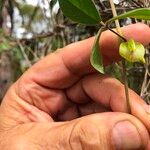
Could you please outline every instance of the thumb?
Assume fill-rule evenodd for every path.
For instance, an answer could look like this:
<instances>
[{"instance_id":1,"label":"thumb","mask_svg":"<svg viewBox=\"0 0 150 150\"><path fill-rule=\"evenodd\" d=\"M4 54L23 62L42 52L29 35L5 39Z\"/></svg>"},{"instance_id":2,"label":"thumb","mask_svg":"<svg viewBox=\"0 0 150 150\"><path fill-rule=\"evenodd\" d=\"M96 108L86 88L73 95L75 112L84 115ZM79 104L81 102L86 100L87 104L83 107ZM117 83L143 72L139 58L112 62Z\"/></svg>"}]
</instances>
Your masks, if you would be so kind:
<instances>
[{"instance_id":1,"label":"thumb","mask_svg":"<svg viewBox=\"0 0 150 150\"><path fill-rule=\"evenodd\" d=\"M148 144L149 136L147 131L143 124L138 120L134 117L130 115L122 113L103 113L101 114L97 114L91 115L84 117L71 121L58 123L54 122L49 124L47 123L40 123L35 126L31 128L33 130L27 130L26 134L27 140L31 139L30 144L26 145L25 139L21 140L19 137L19 141L23 141L23 142L27 150L27 146L31 146L31 142L36 145L32 147L38 147L39 150L46 149L51 150L55 149L64 150L85 150L83 149L90 150L129 150L134 149L145 150ZM19 142L16 143L23 146L23 144Z\"/></svg>"}]
</instances>

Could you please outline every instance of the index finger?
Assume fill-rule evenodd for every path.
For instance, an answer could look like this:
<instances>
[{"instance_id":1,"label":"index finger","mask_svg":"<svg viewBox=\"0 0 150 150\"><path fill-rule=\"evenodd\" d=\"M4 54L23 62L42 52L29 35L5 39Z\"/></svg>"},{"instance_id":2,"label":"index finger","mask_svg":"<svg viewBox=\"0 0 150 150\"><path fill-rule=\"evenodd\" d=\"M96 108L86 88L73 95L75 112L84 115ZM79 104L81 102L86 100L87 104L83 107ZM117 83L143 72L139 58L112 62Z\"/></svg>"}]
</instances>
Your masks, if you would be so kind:
<instances>
[{"instance_id":1,"label":"index finger","mask_svg":"<svg viewBox=\"0 0 150 150\"><path fill-rule=\"evenodd\" d=\"M94 41L94 37L75 43L71 44L49 55L45 58L39 62L33 67L31 69L30 73L28 73L27 78L32 78L35 82L41 84L39 85L45 86L51 88L57 88L61 89L66 88L70 86L75 82L82 76L86 74L90 73L94 71L90 63L90 57L91 51ZM111 63L119 60L119 52L118 54L119 42L118 37L113 33L109 31L105 31L104 33L103 31L100 41L100 46L103 57L104 64L107 65ZM143 24L139 23L137 24L133 24L122 28L123 35L128 39L131 38L146 45L150 43L150 28Z\"/></svg>"},{"instance_id":2,"label":"index finger","mask_svg":"<svg viewBox=\"0 0 150 150\"><path fill-rule=\"evenodd\" d=\"M88 69L90 65L89 59L91 52L91 51L93 45L94 39L92 36L92 38L72 44L66 47L61 53L68 68L74 72L78 72L84 69ZM113 62L118 61L120 57L118 52L119 48L119 41L118 36L111 32L112 31L106 30L108 31L103 32L100 39L100 49L103 56L104 64L107 65L108 65ZM144 24L138 23L139 24L134 24L123 27L122 30L123 34L126 39L131 39L131 38L146 45L150 43L150 28ZM78 68L82 67L82 69L81 70Z\"/></svg>"}]
</instances>

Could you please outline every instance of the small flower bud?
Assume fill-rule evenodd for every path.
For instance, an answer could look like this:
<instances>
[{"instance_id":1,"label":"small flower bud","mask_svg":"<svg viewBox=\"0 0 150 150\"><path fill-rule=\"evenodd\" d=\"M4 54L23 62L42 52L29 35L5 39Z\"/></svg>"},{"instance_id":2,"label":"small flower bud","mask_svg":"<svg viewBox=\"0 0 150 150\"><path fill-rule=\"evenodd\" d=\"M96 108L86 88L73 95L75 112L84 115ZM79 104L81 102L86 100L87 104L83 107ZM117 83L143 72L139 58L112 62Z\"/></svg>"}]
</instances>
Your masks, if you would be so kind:
<instances>
[{"instance_id":1,"label":"small flower bud","mask_svg":"<svg viewBox=\"0 0 150 150\"><path fill-rule=\"evenodd\" d=\"M119 51L120 55L128 61L131 62L138 62L145 63L144 54L145 56L145 50L144 46L140 43L137 42L132 39L129 40L129 41L121 43L120 46Z\"/></svg>"}]
</instances>

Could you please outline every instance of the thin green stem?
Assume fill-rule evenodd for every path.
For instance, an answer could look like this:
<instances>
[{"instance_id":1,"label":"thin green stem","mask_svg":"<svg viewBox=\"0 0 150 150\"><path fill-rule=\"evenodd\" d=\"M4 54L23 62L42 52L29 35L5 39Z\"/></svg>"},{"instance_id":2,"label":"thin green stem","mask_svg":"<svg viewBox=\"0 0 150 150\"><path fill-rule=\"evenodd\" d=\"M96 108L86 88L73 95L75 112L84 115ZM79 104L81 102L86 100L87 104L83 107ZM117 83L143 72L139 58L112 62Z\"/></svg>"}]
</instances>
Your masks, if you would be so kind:
<instances>
[{"instance_id":1,"label":"thin green stem","mask_svg":"<svg viewBox=\"0 0 150 150\"><path fill-rule=\"evenodd\" d=\"M123 73L123 78L125 90L126 99L127 109L128 113L131 113L130 101L129 96L128 84L128 80L126 68L126 63L125 59L122 59L122 63Z\"/></svg>"},{"instance_id":2,"label":"thin green stem","mask_svg":"<svg viewBox=\"0 0 150 150\"><path fill-rule=\"evenodd\" d=\"M123 58L122 63L123 73L122 74L124 83L125 91L126 101L128 113L132 113L131 112L130 100L129 95L128 85L127 74L125 61ZM115 6L113 0L109 0L110 2L111 7L114 18L115 16L116 18L117 14ZM121 34L121 38L123 34L122 34L119 22L117 19L115 22L117 30L119 34L120 36Z\"/></svg>"}]
</instances>

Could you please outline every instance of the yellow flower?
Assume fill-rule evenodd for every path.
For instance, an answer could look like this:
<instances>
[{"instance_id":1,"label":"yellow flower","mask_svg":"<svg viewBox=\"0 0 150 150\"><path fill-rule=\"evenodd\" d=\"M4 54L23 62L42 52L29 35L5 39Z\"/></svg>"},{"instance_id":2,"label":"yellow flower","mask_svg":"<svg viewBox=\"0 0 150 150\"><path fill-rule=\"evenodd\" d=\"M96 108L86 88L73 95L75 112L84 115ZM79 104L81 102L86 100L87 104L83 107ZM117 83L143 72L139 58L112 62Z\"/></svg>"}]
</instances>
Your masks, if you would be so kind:
<instances>
[{"instance_id":1,"label":"yellow flower","mask_svg":"<svg viewBox=\"0 0 150 150\"><path fill-rule=\"evenodd\" d=\"M144 46L140 43L135 41L132 39L129 40L129 41L121 43L120 46L119 51L120 55L128 61L131 62L140 62L145 63L144 54L145 56L145 50Z\"/></svg>"}]
</instances>

